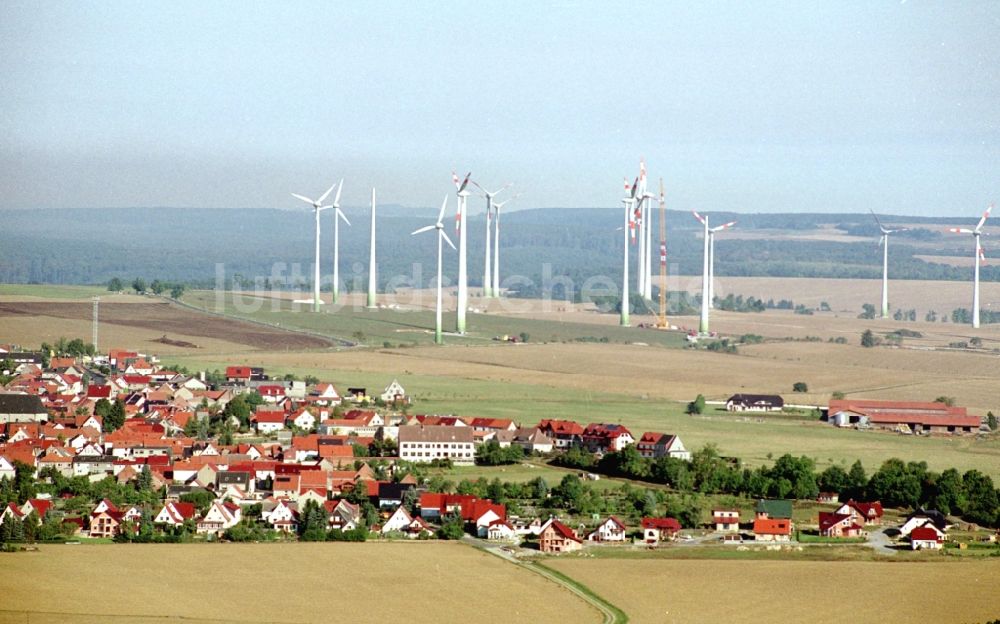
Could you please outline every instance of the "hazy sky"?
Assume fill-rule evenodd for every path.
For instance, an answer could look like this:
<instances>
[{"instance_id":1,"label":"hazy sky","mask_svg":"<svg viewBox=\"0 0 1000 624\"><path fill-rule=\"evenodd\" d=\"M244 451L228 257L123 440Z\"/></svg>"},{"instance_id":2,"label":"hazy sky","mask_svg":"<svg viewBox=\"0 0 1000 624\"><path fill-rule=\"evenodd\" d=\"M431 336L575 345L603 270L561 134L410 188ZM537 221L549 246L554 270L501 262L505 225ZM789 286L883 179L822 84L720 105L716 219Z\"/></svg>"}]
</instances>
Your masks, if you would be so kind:
<instances>
[{"instance_id":1,"label":"hazy sky","mask_svg":"<svg viewBox=\"0 0 1000 624\"><path fill-rule=\"evenodd\" d=\"M297 207L289 191L317 194L342 175L347 205L363 203L373 183L384 202L435 206L449 190L451 170L470 170L486 187L513 181L525 194L519 206L618 206L623 175L635 176L640 155L646 157L652 178L665 177L670 208L749 211L878 211L927 215L975 215L1000 193L1000 2L801 2L555 3L481 3L15 2L5 0L0 12L0 208L109 206Z\"/></svg>"}]
</instances>

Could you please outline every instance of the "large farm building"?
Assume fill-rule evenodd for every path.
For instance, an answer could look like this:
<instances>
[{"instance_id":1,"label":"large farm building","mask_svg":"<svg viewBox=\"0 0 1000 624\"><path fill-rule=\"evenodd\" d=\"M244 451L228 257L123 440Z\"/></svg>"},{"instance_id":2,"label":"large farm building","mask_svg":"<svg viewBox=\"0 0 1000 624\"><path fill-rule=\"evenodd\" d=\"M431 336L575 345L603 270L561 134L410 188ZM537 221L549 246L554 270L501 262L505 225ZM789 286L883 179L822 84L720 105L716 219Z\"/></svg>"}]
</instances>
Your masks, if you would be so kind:
<instances>
[{"instance_id":1,"label":"large farm building","mask_svg":"<svg viewBox=\"0 0 1000 624\"><path fill-rule=\"evenodd\" d=\"M830 423L840 427L865 426L897 430L908 430L914 433L975 433L979 430L981 422L980 417L968 414L965 407L957 407L938 402L912 402L847 399L829 401L828 419Z\"/></svg>"}]
</instances>

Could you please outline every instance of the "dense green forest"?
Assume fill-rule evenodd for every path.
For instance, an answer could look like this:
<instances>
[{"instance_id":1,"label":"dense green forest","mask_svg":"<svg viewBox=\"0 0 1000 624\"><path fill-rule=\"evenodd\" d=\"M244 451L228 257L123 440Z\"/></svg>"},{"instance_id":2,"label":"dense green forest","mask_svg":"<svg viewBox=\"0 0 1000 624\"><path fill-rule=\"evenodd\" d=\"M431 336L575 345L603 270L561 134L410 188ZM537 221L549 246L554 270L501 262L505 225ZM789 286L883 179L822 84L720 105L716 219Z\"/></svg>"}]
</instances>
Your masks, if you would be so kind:
<instances>
[{"instance_id":1,"label":"dense green forest","mask_svg":"<svg viewBox=\"0 0 1000 624\"><path fill-rule=\"evenodd\" d=\"M221 262L227 286L234 277L244 283L278 274L278 282L307 285L312 271L313 223L310 211L143 208L5 211L0 219L0 283L98 284L117 277L129 282L136 277L182 282L192 286L213 286ZM716 273L723 276L874 278L880 275L881 254L874 225L867 214L756 214L710 213L712 224L737 219L740 232L759 231L753 240L720 234L716 247ZM621 209L555 209L522 210L503 214L501 250L502 280L520 274L532 283L518 287L527 297L542 293L543 277L569 276L577 286L599 274L618 281L621 270ZM407 285L400 275L427 286L435 271L436 248L432 235L412 237L409 233L433 220L433 210L386 206L378 211L379 285ZM895 279L969 280L971 269L924 261L914 256L971 255L967 240L919 227L893 237L890 269ZM700 274L702 241L696 220L687 212L668 211L668 255L672 275ZM369 217L368 209L347 209L353 227L341 227L341 275L348 289L361 289L366 282ZM481 285L484 227L482 212L469 217L470 281L473 286ZM782 239L782 232L801 235L810 231L866 237L868 241ZM976 219L891 217L885 223L971 225ZM332 273L332 216L323 221L323 274ZM444 274L454 276L457 268L456 253L447 250ZM983 281L1000 280L1000 266L984 266ZM986 256L996 256L988 246Z\"/></svg>"}]
</instances>

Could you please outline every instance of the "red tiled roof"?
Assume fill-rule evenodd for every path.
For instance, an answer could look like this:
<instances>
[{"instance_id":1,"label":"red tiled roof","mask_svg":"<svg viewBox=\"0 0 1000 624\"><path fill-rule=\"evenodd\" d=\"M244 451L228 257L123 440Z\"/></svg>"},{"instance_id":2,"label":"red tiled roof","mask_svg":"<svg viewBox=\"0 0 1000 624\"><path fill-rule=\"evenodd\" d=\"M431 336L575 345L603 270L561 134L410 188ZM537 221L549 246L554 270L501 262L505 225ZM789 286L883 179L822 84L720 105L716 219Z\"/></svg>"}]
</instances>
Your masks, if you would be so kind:
<instances>
[{"instance_id":1,"label":"red tiled roof","mask_svg":"<svg viewBox=\"0 0 1000 624\"><path fill-rule=\"evenodd\" d=\"M681 525L675 518L656 518L644 517L641 521L641 525L643 529L651 529L666 530L676 532L681 531Z\"/></svg>"},{"instance_id":2,"label":"red tiled roof","mask_svg":"<svg viewBox=\"0 0 1000 624\"><path fill-rule=\"evenodd\" d=\"M582 543L581 539L577 537L574 531L559 521L553 519L550 524L550 528L562 537L571 540Z\"/></svg>"},{"instance_id":3,"label":"red tiled roof","mask_svg":"<svg viewBox=\"0 0 1000 624\"><path fill-rule=\"evenodd\" d=\"M930 526L922 526L914 529L910 532L911 541L941 541L941 536L939 532Z\"/></svg>"},{"instance_id":4,"label":"red tiled roof","mask_svg":"<svg viewBox=\"0 0 1000 624\"><path fill-rule=\"evenodd\" d=\"M965 407L949 406L943 403L890 401L852 399L834 399L829 402L828 408L831 415L845 410L865 415L873 423L891 424L895 423L910 424L919 424L929 426L950 426L978 428L981 421L980 417L968 415Z\"/></svg>"},{"instance_id":5,"label":"red tiled roof","mask_svg":"<svg viewBox=\"0 0 1000 624\"><path fill-rule=\"evenodd\" d=\"M756 518L754 522L754 533L768 535L791 535L791 522L787 519Z\"/></svg>"}]
</instances>

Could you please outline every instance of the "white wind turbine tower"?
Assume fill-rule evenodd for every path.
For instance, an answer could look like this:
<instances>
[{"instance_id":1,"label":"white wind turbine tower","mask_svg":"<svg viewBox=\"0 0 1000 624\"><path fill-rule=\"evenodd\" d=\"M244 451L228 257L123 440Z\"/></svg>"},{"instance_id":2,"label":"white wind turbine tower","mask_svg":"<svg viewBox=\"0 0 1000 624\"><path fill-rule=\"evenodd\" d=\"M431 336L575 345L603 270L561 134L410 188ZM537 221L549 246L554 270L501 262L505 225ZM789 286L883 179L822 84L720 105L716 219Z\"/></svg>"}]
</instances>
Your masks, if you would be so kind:
<instances>
[{"instance_id":1,"label":"white wind turbine tower","mask_svg":"<svg viewBox=\"0 0 1000 624\"><path fill-rule=\"evenodd\" d=\"M709 287L708 291L709 295L709 308L714 309L714 257L715 235L719 232L735 225L735 221L709 229Z\"/></svg>"},{"instance_id":2,"label":"white wind turbine tower","mask_svg":"<svg viewBox=\"0 0 1000 624\"><path fill-rule=\"evenodd\" d=\"M494 203L493 198L503 190L510 186L510 182L506 184L498 190L491 192L486 189L473 180L473 184L481 190L486 200L487 205L486 212L486 227L485 250L483 290L483 297L488 298L493 296L492 292L493 288L491 281L492 277L491 264L491 223Z\"/></svg>"},{"instance_id":3,"label":"white wind turbine tower","mask_svg":"<svg viewBox=\"0 0 1000 624\"><path fill-rule=\"evenodd\" d=\"M635 212L635 219L639 225L639 233L638 284L639 294L645 299L651 299L651 223L650 219L651 213L651 201L655 196L643 190L640 183L640 189L638 194L638 202Z\"/></svg>"},{"instance_id":4,"label":"white wind turbine tower","mask_svg":"<svg viewBox=\"0 0 1000 624\"><path fill-rule=\"evenodd\" d=\"M493 271L493 276L492 285L494 298L499 298L501 294L500 288L499 269L499 251L500 229L500 212L503 206L512 201L522 194L518 193L502 202L497 202L493 204L494 210L494 226L493 263L492 267Z\"/></svg>"},{"instance_id":5,"label":"white wind turbine tower","mask_svg":"<svg viewBox=\"0 0 1000 624\"><path fill-rule=\"evenodd\" d=\"M888 242L890 234L907 230L909 228L886 229L872 209L871 212L877 223L881 233L879 245L883 247L883 266L882 285L881 308L881 317L885 319L889 317L888 289Z\"/></svg>"},{"instance_id":6,"label":"white wind turbine tower","mask_svg":"<svg viewBox=\"0 0 1000 624\"><path fill-rule=\"evenodd\" d=\"M626 178L624 182L624 190L628 195L621 200L625 208L625 215L622 230L624 234L623 245L623 270L622 297L620 309L620 325L628 327L630 323L629 314L630 303L629 286L629 265L630 261L629 242L635 243L636 231L635 215L633 206L638 188L638 179L630 186Z\"/></svg>"},{"instance_id":7,"label":"white wind turbine tower","mask_svg":"<svg viewBox=\"0 0 1000 624\"><path fill-rule=\"evenodd\" d=\"M732 226L736 222L731 222L715 228L709 228L708 216L703 216L693 210L694 217L703 224L704 239L702 293L701 313L699 325L699 333L706 335L709 331L709 313L712 288L712 272L711 250L714 233Z\"/></svg>"},{"instance_id":8,"label":"white wind turbine tower","mask_svg":"<svg viewBox=\"0 0 1000 624\"><path fill-rule=\"evenodd\" d=\"M376 308L377 271L375 237L375 189L373 186L371 194L371 216L370 239L369 274L366 308Z\"/></svg>"},{"instance_id":9,"label":"white wind turbine tower","mask_svg":"<svg viewBox=\"0 0 1000 624\"><path fill-rule=\"evenodd\" d=\"M459 233L459 246L458 250L459 256L457 316L456 321L456 332L465 335L466 323L466 313L468 305L467 260L466 205L469 194L467 188L471 176L471 172L467 174L462 182L453 170L453 181L456 187L458 202L456 218L456 227Z\"/></svg>"},{"instance_id":10,"label":"white wind turbine tower","mask_svg":"<svg viewBox=\"0 0 1000 624\"><path fill-rule=\"evenodd\" d=\"M983 214L980 220L974 229L958 228L950 228L949 231L955 233L969 234L973 235L975 245L974 258L974 281L972 311L972 324L973 328L980 328L980 291L979 287L980 275L980 264L984 256L980 241L983 227L993 208L992 203Z\"/></svg>"},{"instance_id":11,"label":"white wind turbine tower","mask_svg":"<svg viewBox=\"0 0 1000 624\"><path fill-rule=\"evenodd\" d=\"M320 215L321 211L333 207L329 205L325 206L321 205L333 190L336 185L333 185L316 200L291 192L292 196L305 202L313 206L315 221L315 257L313 287L313 297L312 302L314 311L318 312L321 304L320 294Z\"/></svg>"},{"instance_id":12,"label":"white wind turbine tower","mask_svg":"<svg viewBox=\"0 0 1000 624\"><path fill-rule=\"evenodd\" d=\"M339 297L339 223L341 219L349 226L351 225L349 221L340 208L340 202L343 180L341 180L332 205L335 211L334 216L334 264L332 290L332 301L334 304L338 303Z\"/></svg>"},{"instance_id":13,"label":"white wind turbine tower","mask_svg":"<svg viewBox=\"0 0 1000 624\"><path fill-rule=\"evenodd\" d=\"M454 249L456 248L444 231L444 226L442 221L446 209L447 199L447 194L443 202L435 224L421 228L413 232L411 235L416 235L427 231L436 230L438 234L437 277L436 310L435 344L443 344L442 325L442 258L443 250L442 241L446 242Z\"/></svg>"},{"instance_id":14,"label":"white wind turbine tower","mask_svg":"<svg viewBox=\"0 0 1000 624\"><path fill-rule=\"evenodd\" d=\"M652 296L652 282L651 278L652 266L652 205L650 201L655 196L646 192L647 186L647 174L644 159L640 160L640 204L643 208L642 221L644 233L643 243L644 249L642 256L645 264L642 268L643 284L642 295L644 299L650 300Z\"/></svg>"}]
</instances>

